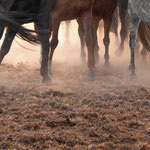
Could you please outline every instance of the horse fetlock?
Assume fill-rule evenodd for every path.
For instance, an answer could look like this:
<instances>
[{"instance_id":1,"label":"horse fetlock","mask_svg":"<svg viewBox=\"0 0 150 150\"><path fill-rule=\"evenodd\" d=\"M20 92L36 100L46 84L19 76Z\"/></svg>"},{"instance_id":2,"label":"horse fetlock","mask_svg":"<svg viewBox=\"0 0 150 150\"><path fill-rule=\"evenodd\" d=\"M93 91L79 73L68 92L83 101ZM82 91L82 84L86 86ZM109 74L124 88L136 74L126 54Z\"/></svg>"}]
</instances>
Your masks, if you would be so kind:
<instances>
[{"instance_id":1,"label":"horse fetlock","mask_svg":"<svg viewBox=\"0 0 150 150\"><path fill-rule=\"evenodd\" d=\"M49 76L44 76L42 82L43 83L49 83L51 80Z\"/></svg>"},{"instance_id":2,"label":"horse fetlock","mask_svg":"<svg viewBox=\"0 0 150 150\"><path fill-rule=\"evenodd\" d=\"M136 75L135 70L132 70L130 73L130 80L132 80L132 81L136 79Z\"/></svg>"},{"instance_id":3,"label":"horse fetlock","mask_svg":"<svg viewBox=\"0 0 150 150\"><path fill-rule=\"evenodd\" d=\"M95 75L91 73L88 73L87 77L85 78L89 81L93 81L95 79Z\"/></svg>"},{"instance_id":4,"label":"horse fetlock","mask_svg":"<svg viewBox=\"0 0 150 150\"><path fill-rule=\"evenodd\" d=\"M109 61L109 56L110 55L106 54L104 56L105 61Z\"/></svg>"},{"instance_id":5,"label":"horse fetlock","mask_svg":"<svg viewBox=\"0 0 150 150\"><path fill-rule=\"evenodd\" d=\"M123 52L123 49L117 48L115 52L116 55L118 56L122 56Z\"/></svg>"},{"instance_id":6,"label":"horse fetlock","mask_svg":"<svg viewBox=\"0 0 150 150\"><path fill-rule=\"evenodd\" d=\"M94 53L95 61L96 64L98 64L100 59L99 54L97 53L98 54Z\"/></svg>"},{"instance_id":7,"label":"horse fetlock","mask_svg":"<svg viewBox=\"0 0 150 150\"><path fill-rule=\"evenodd\" d=\"M134 71L135 69L135 65L134 64L130 64L129 69L130 71Z\"/></svg>"}]
</instances>

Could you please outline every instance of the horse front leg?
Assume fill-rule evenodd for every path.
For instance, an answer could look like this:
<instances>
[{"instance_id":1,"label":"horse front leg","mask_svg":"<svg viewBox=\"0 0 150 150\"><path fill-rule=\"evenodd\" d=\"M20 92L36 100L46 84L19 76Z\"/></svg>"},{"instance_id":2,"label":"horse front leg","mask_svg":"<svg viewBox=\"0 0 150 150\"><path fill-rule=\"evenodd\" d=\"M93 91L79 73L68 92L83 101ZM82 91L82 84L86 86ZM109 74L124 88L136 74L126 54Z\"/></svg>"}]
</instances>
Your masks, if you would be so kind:
<instances>
[{"instance_id":1,"label":"horse front leg","mask_svg":"<svg viewBox=\"0 0 150 150\"><path fill-rule=\"evenodd\" d=\"M3 60L3 59L5 56L9 51L12 44L14 38L16 34L17 33L12 30L8 28L6 32L4 40L2 44L2 46L0 52L0 65L1 63Z\"/></svg>"},{"instance_id":2,"label":"horse front leg","mask_svg":"<svg viewBox=\"0 0 150 150\"><path fill-rule=\"evenodd\" d=\"M84 32L84 28L82 23L81 18L79 18L77 19L78 27L78 32L80 40L81 46L81 52L80 57L81 55L81 60L82 66L85 66L86 62L86 58L85 47L85 41Z\"/></svg>"},{"instance_id":3,"label":"horse front leg","mask_svg":"<svg viewBox=\"0 0 150 150\"><path fill-rule=\"evenodd\" d=\"M125 40L128 34L127 23L128 19L127 21L127 16L123 17L120 17L121 27L120 33L121 41L119 48L118 55L122 55L122 54L124 50L124 46Z\"/></svg>"},{"instance_id":4,"label":"horse front leg","mask_svg":"<svg viewBox=\"0 0 150 150\"><path fill-rule=\"evenodd\" d=\"M109 56L109 51L110 37L109 38L110 29L112 21L112 17L108 18L105 18L104 21L104 37L103 41L105 48L105 53L104 57L105 61L105 67L110 67Z\"/></svg>"},{"instance_id":5,"label":"horse front leg","mask_svg":"<svg viewBox=\"0 0 150 150\"><path fill-rule=\"evenodd\" d=\"M93 16L92 25L92 34L94 49L94 55L96 64L100 63L99 62L99 48L98 41L97 32L99 24L100 18L98 17Z\"/></svg>"},{"instance_id":6,"label":"horse front leg","mask_svg":"<svg viewBox=\"0 0 150 150\"><path fill-rule=\"evenodd\" d=\"M115 45L117 46L116 53L118 52L119 47L119 43L118 30L118 9L117 6L113 14L113 18L112 22L111 29L114 33L115 35Z\"/></svg>"},{"instance_id":7,"label":"horse front leg","mask_svg":"<svg viewBox=\"0 0 150 150\"><path fill-rule=\"evenodd\" d=\"M90 11L86 11L88 12L84 12L81 16L81 17L83 24L84 31L85 37L85 39L88 51L88 63L87 63L89 70L88 78L91 79L94 77L95 62L94 53L94 48L92 36L91 32L92 28L92 16Z\"/></svg>"},{"instance_id":8,"label":"horse front leg","mask_svg":"<svg viewBox=\"0 0 150 150\"><path fill-rule=\"evenodd\" d=\"M132 17L131 15L129 25L130 35L129 44L131 55L130 65L129 67L130 73L130 77L133 78L136 76L135 69L135 56L134 52L136 44L136 34L140 21L138 18L132 18Z\"/></svg>"},{"instance_id":9,"label":"horse front leg","mask_svg":"<svg viewBox=\"0 0 150 150\"><path fill-rule=\"evenodd\" d=\"M145 47L143 46L141 53L142 60L142 64L145 64L143 65L147 64L147 58L146 60L147 55L147 51Z\"/></svg>"},{"instance_id":10,"label":"horse front leg","mask_svg":"<svg viewBox=\"0 0 150 150\"><path fill-rule=\"evenodd\" d=\"M49 30L49 25L45 26L44 26L42 22L39 22L35 25L37 26L37 30L41 32L38 32L40 40L41 48L42 52L42 56L41 63L40 73L43 78L43 82L48 82L50 79L48 75L48 62L49 46L49 35L48 28ZM43 31L45 32L42 32Z\"/></svg>"},{"instance_id":11,"label":"horse front leg","mask_svg":"<svg viewBox=\"0 0 150 150\"><path fill-rule=\"evenodd\" d=\"M52 75L52 70L51 72L52 68L51 70L52 65L52 61L54 53L55 50L57 46L59 41L58 40L58 35L60 23L60 20L59 22L57 18L53 18L52 21L52 38L50 43L50 47L49 60L49 71Z\"/></svg>"}]
</instances>

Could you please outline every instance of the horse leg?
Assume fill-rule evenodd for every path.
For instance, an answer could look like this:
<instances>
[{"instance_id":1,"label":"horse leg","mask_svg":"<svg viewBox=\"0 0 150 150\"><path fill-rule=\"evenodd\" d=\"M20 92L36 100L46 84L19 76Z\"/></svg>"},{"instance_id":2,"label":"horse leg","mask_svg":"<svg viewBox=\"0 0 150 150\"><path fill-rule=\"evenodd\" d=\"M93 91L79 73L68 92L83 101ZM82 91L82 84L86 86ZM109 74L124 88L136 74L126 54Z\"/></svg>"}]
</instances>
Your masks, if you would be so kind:
<instances>
[{"instance_id":1,"label":"horse leg","mask_svg":"<svg viewBox=\"0 0 150 150\"><path fill-rule=\"evenodd\" d=\"M16 34L17 33L12 30L8 28L6 34L5 33L5 38L2 45L0 52L0 65L2 61L5 56L9 51L12 44L14 38Z\"/></svg>"},{"instance_id":2,"label":"horse leg","mask_svg":"<svg viewBox=\"0 0 150 150\"><path fill-rule=\"evenodd\" d=\"M83 25L85 37L85 39L88 51L88 64L87 62L89 70L89 76L88 74L89 79L93 78L94 76L95 61L94 56L94 50L93 41L91 33L92 25L92 16L90 11L85 11L87 12L82 13L81 17Z\"/></svg>"},{"instance_id":3,"label":"horse leg","mask_svg":"<svg viewBox=\"0 0 150 150\"><path fill-rule=\"evenodd\" d=\"M130 33L129 45L130 47L131 57L129 69L130 69L131 77L132 78L136 75L135 72L135 58L134 51L136 44L136 34L140 21L138 18L131 18L130 16L130 21L129 25Z\"/></svg>"},{"instance_id":4,"label":"horse leg","mask_svg":"<svg viewBox=\"0 0 150 150\"><path fill-rule=\"evenodd\" d=\"M92 34L94 49L94 55L96 64L100 63L99 62L99 48L98 41L97 32L100 18L98 17L94 17L93 15L92 28Z\"/></svg>"},{"instance_id":5,"label":"horse leg","mask_svg":"<svg viewBox=\"0 0 150 150\"><path fill-rule=\"evenodd\" d=\"M135 52L135 57L138 58L140 57L140 40L138 36L136 39L135 50L136 54Z\"/></svg>"},{"instance_id":6,"label":"horse leg","mask_svg":"<svg viewBox=\"0 0 150 150\"><path fill-rule=\"evenodd\" d=\"M59 41L58 40L58 33L60 24L60 20L59 22L56 18L52 20L52 38L50 43L50 47L49 60L49 71L51 75L52 73L51 68L52 66L52 62L54 51L55 50L57 46Z\"/></svg>"},{"instance_id":7,"label":"horse leg","mask_svg":"<svg viewBox=\"0 0 150 150\"><path fill-rule=\"evenodd\" d=\"M147 51L145 47L143 46L141 53L142 59L142 63L145 64L147 63L146 57L147 55Z\"/></svg>"},{"instance_id":8,"label":"horse leg","mask_svg":"<svg viewBox=\"0 0 150 150\"><path fill-rule=\"evenodd\" d=\"M128 25L127 27L128 21L128 17L127 12L128 8L127 10L128 5L128 1L124 0L118 0L119 11L119 15L121 24L121 28L120 33L121 41L118 52L117 54L120 55L122 55L124 48L124 43L126 38L128 34Z\"/></svg>"},{"instance_id":9,"label":"horse leg","mask_svg":"<svg viewBox=\"0 0 150 150\"><path fill-rule=\"evenodd\" d=\"M111 28L112 28L115 35L115 45L118 47L119 45L118 32L118 9L116 8L114 13L113 14L113 18ZM118 49L118 48L117 48L117 49Z\"/></svg>"},{"instance_id":10,"label":"horse leg","mask_svg":"<svg viewBox=\"0 0 150 150\"><path fill-rule=\"evenodd\" d=\"M121 55L123 53L124 47L125 38L127 37L127 30L125 18L121 18L121 29L120 33L121 41L119 48L119 54Z\"/></svg>"},{"instance_id":11,"label":"horse leg","mask_svg":"<svg viewBox=\"0 0 150 150\"><path fill-rule=\"evenodd\" d=\"M49 26L48 22L46 23L45 23L45 19L43 20L41 20L37 22L36 23L37 30L41 31L43 30L46 32L38 32L40 40L42 52L42 57L41 64L40 73L43 78L43 82L46 82L50 80L49 76L48 75L48 62L49 46L49 31L48 33ZM44 21L45 24L43 24Z\"/></svg>"},{"instance_id":12,"label":"horse leg","mask_svg":"<svg viewBox=\"0 0 150 150\"><path fill-rule=\"evenodd\" d=\"M110 29L112 21L112 17L108 17L110 18L105 18L104 21L104 37L103 41L105 48L105 53L104 57L105 61L105 67L110 67L109 56L109 51L110 37L109 38Z\"/></svg>"},{"instance_id":13,"label":"horse leg","mask_svg":"<svg viewBox=\"0 0 150 150\"><path fill-rule=\"evenodd\" d=\"M80 19L80 18L77 19L78 27L78 32L80 40L81 46L81 55L80 53L81 57L81 62L83 66L86 64L86 56L85 49L84 50L85 46L84 31L84 28L81 20Z\"/></svg>"}]
</instances>

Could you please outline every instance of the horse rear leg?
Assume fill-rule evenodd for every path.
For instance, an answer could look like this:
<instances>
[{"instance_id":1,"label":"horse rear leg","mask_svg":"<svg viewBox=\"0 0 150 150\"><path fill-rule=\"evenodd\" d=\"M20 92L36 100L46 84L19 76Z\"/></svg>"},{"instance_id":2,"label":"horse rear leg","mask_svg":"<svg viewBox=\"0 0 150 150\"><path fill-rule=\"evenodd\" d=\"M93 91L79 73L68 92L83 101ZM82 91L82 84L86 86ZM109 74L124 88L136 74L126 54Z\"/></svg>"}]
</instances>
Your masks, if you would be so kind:
<instances>
[{"instance_id":1,"label":"horse rear leg","mask_svg":"<svg viewBox=\"0 0 150 150\"><path fill-rule=\"evenodd\" d=\"M94 53L94 49L92 36L91 32L92 26L92 16L90 11L88 11L83 13L82 13L81 17L83 25L85 37L85 39L88 51L88 61L89 75L90 79L92 77L93 79L94 73L95 64Z\"/></svg>"},{"instance_id":2,"label":"horse rear leg","mask_svg":"<svg viewBox=\"0 0 150 150\"><path fill-rule=\"evenodd\" d=\"M130 30L130 36L129 43L131 55L130 66L129 67L131 75L131 79L132 78L136 75L135 72L135 56L134 51L136 44L136 34L140 21L138 18L132 18L132 15L130 18L129 28ZM131 15L130 12L129 15Z\"/></svg>"},{"instance_id":3,"label":"horse rear leg","mask_svg":"<svg viewBox=\"0 0 150 150\"><path fill-rule=\"evenodd\" d=\"M81 55L80 53L81 57L81 62L83 66L86 64L86 59L85 46L84 32L84 28L82 23L81 18L79 18L77 19L78 27L78 32L80 40L81 46Z\"/></svg>"},{"instance_id":4,"label":"horse rear leg","mask_svg":"<svg viewBox=\"0 0 150 150\"><path fill-rule=\"evenodd\" d=\"M118 50L119 45L118 32L118 9L116 6L115 12L113 14L113 18L112 22L111 29L114 33L115 35L115 46L116 44Z\"/></svg>"},{"instance_id":5,"label":"horse rear leg","mask_svg":"<svg viewBox=\"0 0 150 150\"><path fill-rule=\"evenodd\" d=\"M94 55L96 64L100 63L99 62L99 48L98 41L97 32L100 18L98 17L94 17L93 15L92 26L92 34L94 49Z\"/></svg>"},{"instance_id":6,"label":"horse rear leg","mask_svg":"<svg viewBox=\"0 0 150 150\"><path fill-rule=\"evenodd\" d=\"M52 38L50 43L50 47L49 60L49 71L52 75L51 66L52 68L52 61L54 52L57 46L59 41L58 40L58 33L60 24L60 20L59 22L58 19L56 19L56 18L52 20Z\"/></svg>"},{"instance_id":7,"label":"horse rear leg","mask_svg":"<svg viewBox=\"0 0 150 150\"><path fill-rule=\"evenodd\" d=\"M14 38L16 34L17 33L12 30L8 28L6 33L5 36L2 46L0 52L0 65L2 61L5 56L9 51L12 44Z\"/></svg>"},{"instance_id":8,"label":"horse rear leg","mask_svg":"<svg viewBox=\"0 0 150 150\"><path fill-rule=\"evenodd\" d=\"M121 28L120 32L121 42L119 48L118 54L121 55L122 55L122 54L124 50L124 46L125 40L128 34L128 30L127 27L128 29L127 24L127 20L128 22L127 16L123 17L120 17L121 24Z\"/></svg>"},{"instance_id":9,"label":"horse rear leg","mask_svg":"<svg viewBox=\"0 0 150 150\"><path fill-rule=\"evenodd\" d=\"M112 21L112 17L108 18L105 18L104 21L104 37L103 41L105 48L105 53L104 57L105 61L105 67L110 67L109 56L109 51L110 37L109 38L110 29Z\"/></svg>"},{"instance_id":10,"label":"horse rear leg","mask_svg":"<svg viewBox=\"0 0 150 150\"><path fill-rule=\"evenodd\" d=\"M143 46L141 53L142 59L142 63L145 64L147 63L146 57L147 55L147 51L145 47Z\"/></svg>"},{"instance_id":11,"label":"horse rear leg","mask_svg":"<svg viewBox=\"0 0 150 150\"><path fill-rule=\"evenodd\" d=\"M39 30L40 32L39 32L38 32L40 40L42 52L42 57L41 64L40 73L43 78L43 82L46 82L50 80L49 76L48 75L48 62L49 46L49 31L48 33L49 25L49 21L45 21L45 18L43 21L43 19L39 21L36 24L37 30ZM41 31L44 31L46 32L41 32ZM48 18L50 18L49 16ZM44 25L43 23L44 21Z\"/></svg>"}]
</instances>

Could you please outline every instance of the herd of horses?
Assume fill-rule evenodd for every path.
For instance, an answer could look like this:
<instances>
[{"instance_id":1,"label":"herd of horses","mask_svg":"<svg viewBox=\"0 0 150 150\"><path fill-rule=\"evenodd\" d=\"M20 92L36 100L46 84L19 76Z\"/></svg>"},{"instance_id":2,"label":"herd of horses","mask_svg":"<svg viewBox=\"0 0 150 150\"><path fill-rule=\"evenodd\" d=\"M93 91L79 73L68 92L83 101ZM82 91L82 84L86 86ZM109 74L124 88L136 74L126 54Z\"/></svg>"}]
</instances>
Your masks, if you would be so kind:
<instances>
[{"instance_id":1,"label":"herd of horses","mask_svg":"<svg viewBox=\"0 0 150 150\"><path fill-rule=\"evenodd\" d=\"M108 67L110 66L109 57L109 49L110 39L109 34L112 27L117 37L118 35L117 31L118 27L116 17L117 13L116 8L119 7L119 14L121 25L121 29L120 33L121 41L120 45L118 49L119 53L121 54L123 50L125 38L127 37L129 31L130 34L129 43L131 53L130 70L132 79L135 77L135 71L134 50L136 45L137 37L137 30L141 42L143 45L144 49L143 53L150 50L150 8L150 4L149 0L82 0L26 0L22 1L16 0L0 0L0 38L2 37L5 27L7 27L5 36L0 52L0 64L4 57L9 51L14 38L17 35L23 39L31 43L41 43L42 55L41 66L40 73L43 78L43 82L50 80L50 75L48 69L48 60L50 65L49 68L51 68L52 61L54 52L58 44L58 34L59 28L61 21L66 21L76 19L78 24L78 31L81 43L81 58L83 63L86 63L86 58L84 48L86 42L87 50L87 63L89 71L88 75L89 79L94 78L95 67L95 63L99 61L99 56L98 52L99 48L97 37L97 32L99 25L99 21L102 19L104 22L104 37L103 41L105 48L105 53L104 57L105 61L105 66ZM34 31L22 27L23 23L28 23L30 22L34 22ZM51 38L51 41L48 40Z\"/></svg>"}]
</instances>

